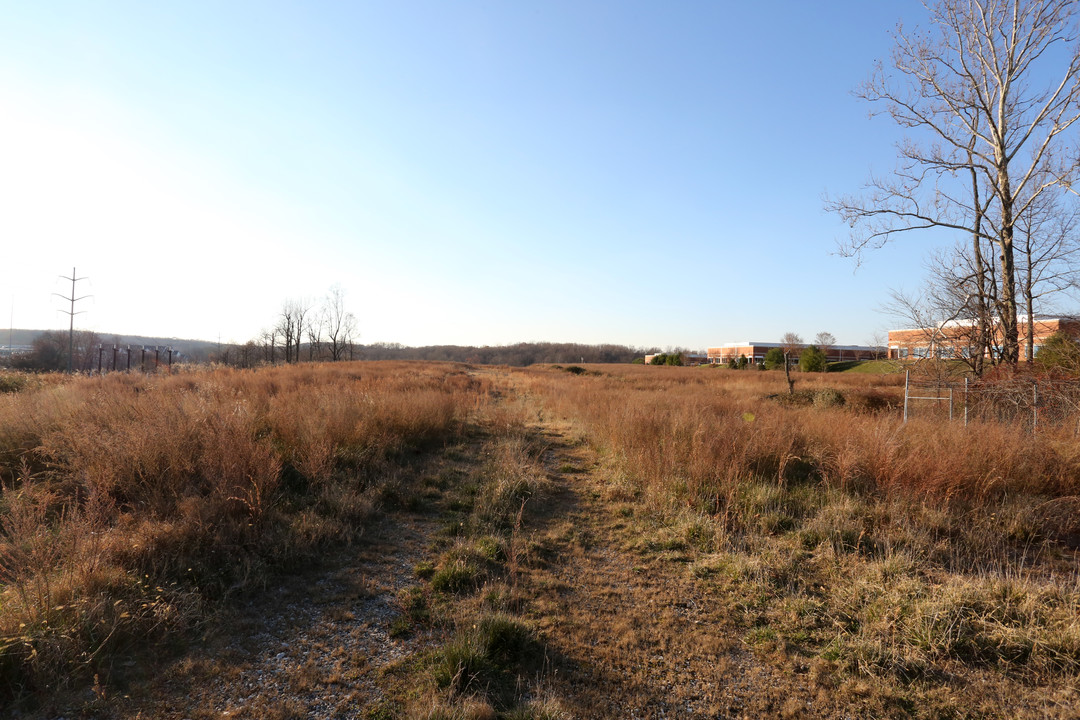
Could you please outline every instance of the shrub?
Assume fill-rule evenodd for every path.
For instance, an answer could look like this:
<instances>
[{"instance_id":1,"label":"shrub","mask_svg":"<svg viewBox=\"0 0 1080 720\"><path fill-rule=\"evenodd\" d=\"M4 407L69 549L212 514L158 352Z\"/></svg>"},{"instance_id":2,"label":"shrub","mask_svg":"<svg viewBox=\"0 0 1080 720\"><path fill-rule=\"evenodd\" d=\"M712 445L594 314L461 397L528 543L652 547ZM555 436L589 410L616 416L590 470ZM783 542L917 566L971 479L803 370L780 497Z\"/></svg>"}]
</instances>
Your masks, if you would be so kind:
<instances>
[{"instance_id":1,"label":"shrub","mask_svg":"<svg viewBox=\"0 0 1080 720\"><path fill-rule=\"evenodd\" d=\"M1046 369L1056 369L1071 373L1080 372L1080 344L1073 338L1061 332L1056 332L1048 338L1036 354L1036 361Z\"/></svg>"},{"instance_id":2,"label":"shrub","mask_svg":"<svg viewBox=\"0 0 1080 720\"><path fill-rule=\"evenodd\" d=\"M812 402L815 407L821 408L841 406L845 404L845 399L843 394L839 391L832 388L824 388L814 392Z\"/></svg>"},{"instance_id":3,"label":"shrub","mask_svg":"<svg viewBox=\"0 0 1080 720\"><path fill-rule=\"evenodd\" d=\"M772 370L773 369L782 368L784 364L784 354L782 349L777 347L769 349L766 354L763 363L764 369Z\"/></svg>"},{"instance_id":4,"label":"shrub","mask_svg":"<svg viewBox=\"0 0 1080 720\"><path fill-rule=\"evenodd\" d=\"M826 356L820 349L813 345L809 345L801 353L799 359L799 366L801 371L806 372L824 372L826 368Z\"/></svg>"}]
</instances>

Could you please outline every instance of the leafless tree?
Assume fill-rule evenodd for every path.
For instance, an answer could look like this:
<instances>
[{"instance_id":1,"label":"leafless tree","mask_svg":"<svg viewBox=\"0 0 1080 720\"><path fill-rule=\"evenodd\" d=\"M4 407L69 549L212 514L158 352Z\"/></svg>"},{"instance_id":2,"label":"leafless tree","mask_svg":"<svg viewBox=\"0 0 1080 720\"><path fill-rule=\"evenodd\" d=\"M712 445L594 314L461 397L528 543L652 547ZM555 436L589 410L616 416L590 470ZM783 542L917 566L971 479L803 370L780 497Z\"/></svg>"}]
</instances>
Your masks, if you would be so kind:
<instances>
[{"instance_id":1,"label":"leafless tree","mask_svg":"<svg viewBox=\"0 0 1080 720\"><path fill-rule=\"evenodd\" d=\"M1016 244L1019 251L1018 270L1020 293L1023 300L1026 323L1025 357L1030 363L1034 358L1035 316L1037 307L1051 301L1053 296L1076 289L1078 269L1080 269L1080 210L1076 203L1063 196L1044 194L1041 199L1030 205L1028 211L1018 219Z\"/></svg>"},{"instance_id":2,"label":"leafless tree","mask_svg":"<svg viewBox=\"0 0 1080 720\"><path fill-rule=\"evenodd\" d=\"M312 306L311 302L306 299L284 301L279 314L279 319L275 330L283 339L285 350L285 363L297 362L300 360L300 352L309 319Z\"/></svg>"},{"instance_id":3,"label":"leafless tree","mask_svg":"<svg viewBox=\"0 0 1080 720\"><path fill-rule=\"evenodd\" d=\"M873 332L867 343L873 350L874 358L878 360L882 359L882 348L885 348L885 354L887 354L888 338L888 332L880 329Z\"/></svg>"},{"instance_id":4,"label":"leafless tree","mask_svg":"<svg viewBox=\"0 0 1080 720\"><path fill-rule=\"evenodd\" d=\"M286 364L291 363L294 340L297 336L296 320L294 303L291 301L286 301L282 306L279 316L278 323L275 328L276 334L280 335L283 340Z\"/></svg>"},{"instance_id":5,"label":"leafless tree","mask_svg":"<svg viewBox=\"0 0 1080 720\"><path fill-rule=\"evenodd\" d=\"M827 360L829 353L836 343L836 337L829 332L823 331L816 334L813 344L826 356L826 362L821 372L827 371Z\"/></svg>"},{"instance_id":6,"label":"leafless tree","mask_svg":"<svg viewBox=\"0 0 1080 720\"><path fill-rule=\"evenodd\" d=\"M801 336L793 332L787 332L781 338L780 342L782 350L784 354L785 376L789 389L789 394L793 394L794 390L794 383L790 375L791 357L801 351L804 343Z\"/></svg>"},{"instance_id":7,"label":"leafless tree","mask_svg":"<svg viewBox=\"0 0 1080 720\"><path fill-rule=\"evenodd\" d=\"M310 300L302 298L291 302L296 329L295 336L295 345L293 355L293 362L300 362L301 346L304 338L304 334L309 320L312 307Z\"/></svg>"},{"instance_id":8,"label":"leafless tree","mask_svg":"<svg viewBox=\"0 0 1080 720\"><path fill-rule=\"evenodd\" d=\"M347 351L351 360L352 352L351 346L356 332L356 320L354 315L345 309L345 294L340 286L335 285L330 290L325 301L325 312L327 347L333 361L343 360Z\"/></svg>"},{"instance_id":9,"label":"leafless tree","mask_svg":"<svg viewBox=\"0 0 1080 720\"><path fill-rule=\"evenodd\" d=\"M979 314L982 310L977 294L975 275L969 247L961 241L951 252L939 251L932 253L927 263L927 279L917 293L892 290L890 301L882 308L903 323L920 332L925 353L915 357L920 370L932 374L940 371L938 359L962 361L975 375L981 375L987 356L992 365L997 358L994 346L986 335L985 324ZM947 369L952 366L946 365L940 366Z\"/></svg>"},{"instance_id":10,"label":"leafless tree","mask_svg":"<svg viewBox=\"0 0 1080 720\"><path fill-rule=\"evenodd\" d=\"M320 308L312 314L307 326L308 351L308 360L321 359L323 337L322 334L325 328L326 322L326 315L325 308Z\"/></svg>"},{"instance_id":11,"label":"leafless tree","mask_svg":"<svg viewBox=\"0 0 1080 720\"><path fill-rule=\"evenodd\" d=\"M272 365L276 362L276 346L278 335L278 329L276 325L274 328L263 330L260 337L263 343L264 361Z\"/></svg>"},{"instance_id":12,"label":"leafless tree","mask_svg":"<svg viewBox=\"0 0 1080 720\"><path fill-rule=\"evenodd\" d=\"M855 256L911 230L943 228L961 231L973 240L973 252L981 252L981 238L994 243L998 264L996 313L1000 326L1002 360L1011 364L1019 360L1015 251L1016 223L1042 194L1071 187L1080 168L1080 157L1067 148L1080 112L1080 51L1076 23L1078 4L1073 0L939 0L929 6L931 29L926 32L895 31L895 48L889 66L880 63L858 94L915 136L898 143L899 164L892 178L871 178L863 195L830 200L825 204L853 227L853 235L842 251Z\"/></svg>"}]
</instances>

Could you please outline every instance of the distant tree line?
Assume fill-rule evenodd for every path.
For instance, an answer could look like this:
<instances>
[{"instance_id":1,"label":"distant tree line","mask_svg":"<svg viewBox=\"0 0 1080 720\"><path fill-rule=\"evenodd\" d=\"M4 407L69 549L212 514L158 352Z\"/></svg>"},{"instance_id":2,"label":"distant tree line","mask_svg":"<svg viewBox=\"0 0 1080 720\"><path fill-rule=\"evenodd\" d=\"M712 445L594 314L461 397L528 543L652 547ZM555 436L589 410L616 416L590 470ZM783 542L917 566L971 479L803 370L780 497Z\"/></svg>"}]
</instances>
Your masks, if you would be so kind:
<instances>
[{"instance_id":1,"label":"distant tree line","mask_svg":"<svg viewBox=\"0 0 1080 720\"><path fill-rule=\"evenodd\" d=\"M359 347L360 357L370 360L392 360L451 361L471 363L516 366L550 363L630 363L653 351L624 345L608 344L589 345L574 343L523 343L502 346L467 346L447 345L416 347L408 347L394 343L378 343Z\"/></svg>"},{"instance_id":2,"label":"distant tree line","mask_svg":"<svg viewBox=\"0 0 1080 720\"><path fill-rule=\"evenodd\" d=\"M246 343L222 345L209 359L214 362L239 367L253 367L258 365L307 361L382 360L448 361L479 364L525 366L542 363L629 363L654 350L611 344L590 345L573 343L521 343L499 346L444 345L411 347L396 343L358 344L357 317L347 309L343 290L335 285L319 304L308 299L291 299L283 303L274 323Z\"/></svg>"},{"instance_id":3,"label":"distant tree line","mask_svg":"<svg viewBox=\"0 0 1080 720\"><path fill-rule=\"evenodd\" d=\"M86 372L96 369L99 349L103 342L101 336L91 330L77 330L70 339L68 330L46 330L37 335L32 342L30 352L12 356L10 360L11 367L21 370L32 371L57 371L66 370L70 344L72 348L72 367L75 372Z\"/></svg>"}]
</instances>

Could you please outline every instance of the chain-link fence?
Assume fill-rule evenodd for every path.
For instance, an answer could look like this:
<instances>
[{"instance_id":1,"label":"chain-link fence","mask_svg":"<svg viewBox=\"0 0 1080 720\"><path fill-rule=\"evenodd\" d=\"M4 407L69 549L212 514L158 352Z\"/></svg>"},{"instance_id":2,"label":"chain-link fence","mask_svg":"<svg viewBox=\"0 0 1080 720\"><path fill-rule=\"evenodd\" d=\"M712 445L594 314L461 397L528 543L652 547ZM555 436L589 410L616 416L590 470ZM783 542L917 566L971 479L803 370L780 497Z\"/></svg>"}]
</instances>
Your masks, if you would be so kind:
<instances>
[{"instance_id":1,"label":"chain-link fence","mask_svg":"<svg viewBox=\"0 0 1080 720\"><path fill-rule=\"evenodd\" d=\"M1021 377L989 381L965 379L961 381L940 379L931 380L912 378L909 373L905 383L904 404L904 419L924 417L965 422L984 421L1017 424L1033 432L1041 427L1068 427L1080 433L1080 380Z\"/></svg>"}]
</instances>

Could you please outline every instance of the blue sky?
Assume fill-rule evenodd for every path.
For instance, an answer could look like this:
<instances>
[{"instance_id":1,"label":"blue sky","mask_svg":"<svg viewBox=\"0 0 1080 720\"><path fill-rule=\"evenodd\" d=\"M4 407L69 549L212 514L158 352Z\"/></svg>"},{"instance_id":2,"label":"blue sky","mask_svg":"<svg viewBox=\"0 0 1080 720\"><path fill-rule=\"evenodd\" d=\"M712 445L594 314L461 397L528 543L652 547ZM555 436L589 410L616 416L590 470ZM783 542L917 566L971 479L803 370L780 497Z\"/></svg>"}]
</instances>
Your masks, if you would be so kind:
<instances>
[{"instance_id":1,"label":"blue sky","mask_svg":"<svg viewBox=\"0 0 1080 720\"><path fill-rule=\"evenodd\" d=\"M358 319L362 342L487 344L551 341L694 347L830 330L842 343L864 343L892 321L878 311L890 288L918 286L929 239L913 239L870 255L860 268L833 253L848 229L822 209L822 195L856 191L871 172L891 169L899 131L885 119L872 119L850 92L889 51L895 23L917 24L925 11L915 0L745 3L725 2L10 2L0 0L0 227L6 259L0 266L0 313L9 308L15 327L63 327L60 274L88 276L80 325L100 331L244 341L272 323L286 298L319 299L337 283Z\"/></svg>"}]
</instances>

